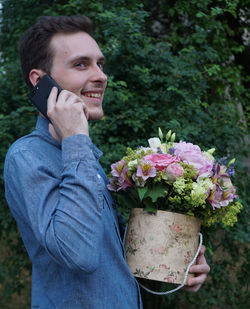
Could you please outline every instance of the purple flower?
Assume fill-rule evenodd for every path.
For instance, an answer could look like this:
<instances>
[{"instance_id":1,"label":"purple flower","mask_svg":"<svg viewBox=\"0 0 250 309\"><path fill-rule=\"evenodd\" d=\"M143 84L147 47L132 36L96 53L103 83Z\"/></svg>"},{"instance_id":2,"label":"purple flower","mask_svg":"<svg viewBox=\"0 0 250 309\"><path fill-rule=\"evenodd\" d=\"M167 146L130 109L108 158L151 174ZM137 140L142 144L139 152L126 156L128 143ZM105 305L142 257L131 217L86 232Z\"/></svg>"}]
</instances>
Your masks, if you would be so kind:
<instances>
[{"instance_id":1,"label":"purple flower","mask_svg":"<svg viewBox=\"0 0 250 309\"><path fill-rule=\"evenodd\" d=\"M215 172L212 178L212 182L214 183L214 187L210 192L210 194L207 200L207 202L211 204L213 208L219 208L225 206L226 206L236 198L238 197L235 193L236 191L227 172L226 173L227 168L225 165L221 165L221 166L217 163L214 168Z\"/></svg>"},{"instance_id":2,"label":"purple flower","mask_svg":"<svg viewBox=\"0 0 250 309\"><path fill-rule=\"evenodd\" d=\"M118 188L118 192L120 190L126 190L127 187L132 187L133 185L133 184L128 174L128 168L126 167L124 167L122 172L119 178L119 182L121 185L119 189Z\"/></svg>"},{"instance_id":3,"label":"purple flower","mask_svg":"<svg viewBox=\"0 0 250 309\"><path fill-rule=\"evenodd\" d=\"M176 148L169 148L169 153L170 155L174 155L175 149Z\"/></svg>"},{"instance_id":4,"label":"purple flower","mask_svg":"<svg viewBox=\"0 0 250 309\"><path fill-rule=\"evenodd\" d=\"M128 174L128 169L127 167L123 167L123 169L119 177L116 177L116 176L109 179L109 183L107 186L108 189L112 191L117 191L115 192L122 190L126 190L127 187L129 187L133 186L133 184Z\"/></svg>"},{"instance_id":5,"label":"purple flower","mask_svg":"<svg viewBox=\"0 0 250 309\"><path fill-rule=\"evenodd\" d=\"M144 187L146 183L146 180L144 180L140 177L138 177L137 178L136 173L132 175L132 178L134 182L136 187Z\"/></svg>"},{"instance_id":6,"label":"purple flower","mask_svg":"<svg viewBox=\"0 0 250 309\"><path fill-rule=\"evenodd\" d=\"M111 174L116 177L118 177L122 174L123 168L124 168L126 164L125 159L124 161L123 159L111 165Z\"/></svg>"},{"instance_id":7,"label":"purple flower","mask_svg":"<svg viewBox=\"0 0 250 309\"><path fill-rule=\"evenodd\" d=\"M152 167L152 163L148 161L144 161L141 165L138 165L136 175L137 177L141 177L144 181L148 179L150 177L155 177L156 175L156 169L153 165Z\"/></svg>"},{"instance_id":8,"label":"purple flower","mask_svg":"<svg viewBox=\"0 0 250 309\"><path fill-rule=\"evenodd\" d=\"M234 164L232 164L227 168L227 172L230 177L233 176L234 176L235 172Z\"/></svg>"},{"instance_id":9,"label":"purple flower","mask_svg":"<svg viewBox=\"0 0 250 309\"><path fill-rule=\"evenodd\" d=\"M115 191L116 193L119 189L120 187L119 180L118 182L119 178L115 177L113 177L109 179L109 185L108 183L107 188L111 191Z\"/></svg>"}]
</instances>

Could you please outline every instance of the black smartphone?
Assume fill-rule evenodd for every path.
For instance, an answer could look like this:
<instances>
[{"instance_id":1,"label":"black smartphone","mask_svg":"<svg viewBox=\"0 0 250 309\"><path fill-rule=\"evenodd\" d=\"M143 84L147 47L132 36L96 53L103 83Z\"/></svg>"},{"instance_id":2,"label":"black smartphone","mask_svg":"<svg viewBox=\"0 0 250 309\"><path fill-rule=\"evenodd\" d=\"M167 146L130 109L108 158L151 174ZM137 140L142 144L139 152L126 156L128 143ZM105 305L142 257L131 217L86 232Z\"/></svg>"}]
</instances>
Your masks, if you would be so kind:
<instances>
[{"instance_id":1,"label":"black smartphone","mask_svg":"<svg viewBox=\"0 0 250 309\"><path fill-rule=\"evenodd\" d=\"M50 121L47 115L47 101L51 90L54 86L58 88L58 96L62 89L50 76L46 74L39 81L35 87L34 85L34 87L29 94L29 99L45 117Z\"/></svg>"}]
</instances>

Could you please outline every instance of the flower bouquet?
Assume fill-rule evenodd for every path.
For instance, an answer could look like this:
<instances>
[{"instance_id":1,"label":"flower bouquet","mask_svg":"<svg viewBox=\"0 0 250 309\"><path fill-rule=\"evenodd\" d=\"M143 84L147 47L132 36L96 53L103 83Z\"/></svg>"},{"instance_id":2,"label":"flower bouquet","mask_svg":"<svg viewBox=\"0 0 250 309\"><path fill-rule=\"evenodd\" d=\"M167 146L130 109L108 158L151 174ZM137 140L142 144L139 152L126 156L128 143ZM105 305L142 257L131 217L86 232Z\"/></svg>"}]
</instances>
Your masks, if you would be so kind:
<instances>
[{"instance_id":1,"label":"flower bouquet","mask_svg":"<svg viewBox=\"0 0 250 309\"><path fill-rule=\"evenodd\" d=\"M242 207L237 198L236 191L231 181L234 171L234 159L227 163L216 160L213 155L215 148L203 152L199 146L181 141L175 143L175 133L169 131L164 139L162 132L159 128L159 137L148 139L149 147L139 147L135 149L128 148L125 156L119 161L111 165L111 172L108 189L115 192L120 208L131 208L129 223L126 235L126 251L128 264L134 276L167 282L182 283L187 266L194 256L198 246L198 235L200 224L206 226L220 222L225 226L233 226Z\"/></svg>"}]
</instances>

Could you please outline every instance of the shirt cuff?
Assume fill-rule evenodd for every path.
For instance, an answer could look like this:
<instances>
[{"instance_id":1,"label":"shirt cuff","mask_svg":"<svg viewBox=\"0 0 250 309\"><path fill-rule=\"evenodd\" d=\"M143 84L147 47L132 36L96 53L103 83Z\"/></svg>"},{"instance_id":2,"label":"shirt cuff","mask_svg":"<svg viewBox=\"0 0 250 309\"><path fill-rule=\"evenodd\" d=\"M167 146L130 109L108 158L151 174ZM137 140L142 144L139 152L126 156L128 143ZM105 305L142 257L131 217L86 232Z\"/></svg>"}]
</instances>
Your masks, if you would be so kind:
<instances>
[{"instance_id":1,"label":"shirt cuff","mask_svg":"<svg viewBox=\"0 0 250 309\"><path fill-rule=\"evenodd\" d=\"M77 134L64 138L62 141L61 147L62 151L62 159L64 163L73 161L78 160L95 160L95 157L93 153L92 148L93 145L91 140L87 135L81 134Z\"/></svg>"}]
</instances>

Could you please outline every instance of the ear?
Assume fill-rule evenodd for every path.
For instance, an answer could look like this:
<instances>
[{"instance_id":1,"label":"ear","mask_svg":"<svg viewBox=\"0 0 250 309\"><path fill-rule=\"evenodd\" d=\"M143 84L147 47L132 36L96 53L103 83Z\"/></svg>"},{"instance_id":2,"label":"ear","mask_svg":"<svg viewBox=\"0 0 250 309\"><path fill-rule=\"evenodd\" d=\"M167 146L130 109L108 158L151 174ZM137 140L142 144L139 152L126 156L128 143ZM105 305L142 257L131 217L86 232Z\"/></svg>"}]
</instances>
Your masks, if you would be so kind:
<instances>
[{"instance_id":1,"label":"ear","mask_svg":"<svg viewBox=\"0 0 250 309\"><path fill-rule=\"evenodd\" d=\"M29 77L30 81L34 87L37 83L38 83L41 78L46 74L43 70L37 69L32 69L29 74Z\"/></svg>"}]
</instances>

